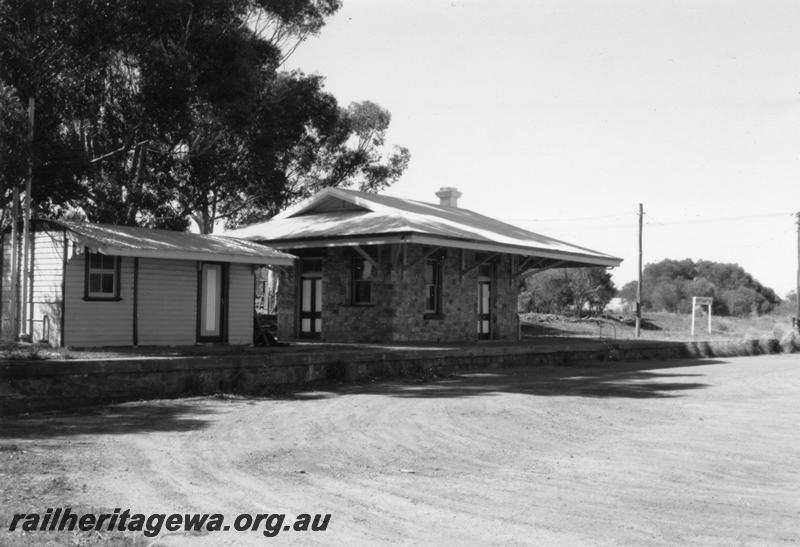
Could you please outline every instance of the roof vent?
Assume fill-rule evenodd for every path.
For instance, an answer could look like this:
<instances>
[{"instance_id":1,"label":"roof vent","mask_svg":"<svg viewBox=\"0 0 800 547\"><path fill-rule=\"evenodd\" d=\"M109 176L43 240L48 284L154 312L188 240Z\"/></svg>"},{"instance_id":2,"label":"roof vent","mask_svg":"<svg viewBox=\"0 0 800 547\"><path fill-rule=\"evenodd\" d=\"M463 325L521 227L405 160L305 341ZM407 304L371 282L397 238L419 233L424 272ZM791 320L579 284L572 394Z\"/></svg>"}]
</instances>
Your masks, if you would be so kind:
<instances>
[{"instance_id":1,"label":"roof vent","mask_svg":"<svg viewBox=\"0 0 800 547\"><path fill-rule=\"evenodd\" d=\"M440 206L447 207L457 208L457 204L458 200L462 195L462 193L458 191L458 189L454 187L442 187L437 193L436 191L436 195L440 200Z\"/></svg>"}]
</instances>

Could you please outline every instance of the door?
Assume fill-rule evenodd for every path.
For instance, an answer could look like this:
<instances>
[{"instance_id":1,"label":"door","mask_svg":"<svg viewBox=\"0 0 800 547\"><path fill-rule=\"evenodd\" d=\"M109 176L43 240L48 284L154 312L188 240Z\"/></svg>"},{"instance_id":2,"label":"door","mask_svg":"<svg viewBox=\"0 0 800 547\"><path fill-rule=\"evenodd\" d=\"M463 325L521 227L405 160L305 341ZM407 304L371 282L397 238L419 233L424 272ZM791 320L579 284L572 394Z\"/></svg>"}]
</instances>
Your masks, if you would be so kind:
<instances>
[{"instance_id":1,"label":"door","mask_svg":"<svg viewBox=\"0 0 800 547\"><path fill-rule=\"evenodd\" d=\"M307 338L320 338L322 330L322 280L320 276L312 277L302 276L300 286L300 299L301 303L300 316L300 337Z\"/></svg>"},{"instance_id":2,"label":"door","mask_svg":"<svg viewBox=\"0 0 800 547\"><path fill-rule=\"evenodd\" d=\"M491 278L482 276L478 280L478 300L477 304L478 336L479 339L489 339L491 336Z\"/></svg>"},{"instance_id":3,"label":"door","mask_svg":"<svg viewBox=\"0 0 800 547\"><path fill-rule=\"evenodd\" d=\"M213 263L203 263L200 268L199 277L199 292L197 338L199 342L222 342L224 337L225 319L225 269L223 264Z\"/></svg>"}]
</instances>

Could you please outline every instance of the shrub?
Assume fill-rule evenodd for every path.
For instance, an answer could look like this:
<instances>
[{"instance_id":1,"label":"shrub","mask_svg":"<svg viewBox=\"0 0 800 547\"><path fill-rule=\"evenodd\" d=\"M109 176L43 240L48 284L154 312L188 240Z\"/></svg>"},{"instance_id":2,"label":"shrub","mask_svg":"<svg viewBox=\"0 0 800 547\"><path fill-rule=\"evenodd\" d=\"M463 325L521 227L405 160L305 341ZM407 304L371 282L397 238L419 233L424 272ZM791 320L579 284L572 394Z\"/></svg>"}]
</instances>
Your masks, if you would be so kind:
<instances>
[{"instance_id":1,"label":"shrub","mask_svg":"<svg viewBox=\"0 0 800 547\"><path fill-rule=\"evenodd\" d=\"M785 334L780 340L780 347L784 353L792 353L800 351L800 338L796 331L792 330Z\"/></svg>"},{"instance_id":2,"label":"shrub","mask_svg":"<svg viewBox=\"0 0 800 547\"><path fill-rule=\"evenodd\" d=\"M759 338L758 343L760 351L765 354L773 354L780 353L781 349L779 342L777 339L767 336L763 336Z\"/></svg>"}]
</instances>

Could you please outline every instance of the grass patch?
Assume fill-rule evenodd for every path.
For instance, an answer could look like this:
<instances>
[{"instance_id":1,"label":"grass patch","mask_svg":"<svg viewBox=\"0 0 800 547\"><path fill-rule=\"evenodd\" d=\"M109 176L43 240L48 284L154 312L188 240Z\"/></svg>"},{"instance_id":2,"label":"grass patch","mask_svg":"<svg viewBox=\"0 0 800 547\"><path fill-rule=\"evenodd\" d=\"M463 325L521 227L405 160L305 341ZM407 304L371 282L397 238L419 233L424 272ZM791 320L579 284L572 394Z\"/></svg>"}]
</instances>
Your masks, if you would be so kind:
<instances>
[{"instance_id":1,"label":"grass patch","mask_svg":"<svg viewBox=\"0 0 800 547\"><path fill-rule=\"evenodd\" d=\"M790 314L771 314L753 317L722 317L712 316L711 333L707 332L707 316L696 316L695 337L691 336L691 316L687 314L679 314L664 312L652 312L642 314L642 339L683 341L690 340L777 340L783 348L800 348L800 338L792 327ZM531 338L543 336L556 336L629 339L635 339L635 318L628 314L609 314L595 318L580 318L551 314L528 313L521 316L523 338Z\"/></svg>"},{"instance_id":2,"label":"grass patch","mask_svg":"<svg viewBox=\"0 0 800 547\"><path fill-rule=\"evenodd\" d=\"M72 359L72 352L67 348L54 348L46 344L19 342L2 342L0 345L0 360L21 361L56 359Z\"/></svg>"},{"instance_id":3,"label":"grass patch","mask_svg":"<svg viewBox=\"0 0 800 547\"><path fill-rule=\"evenodd\" d=\"M198 355L209 356L274 353L276 347L232 346L210 345L203 344L190 346L161 346L73 348L51 347L45 344L33 344L24 342L12 343L0 343L0 361L72 360L91 359L109 359L134 358L150 356L157 357L174 357Z\"/></svg>"}]
</instances>

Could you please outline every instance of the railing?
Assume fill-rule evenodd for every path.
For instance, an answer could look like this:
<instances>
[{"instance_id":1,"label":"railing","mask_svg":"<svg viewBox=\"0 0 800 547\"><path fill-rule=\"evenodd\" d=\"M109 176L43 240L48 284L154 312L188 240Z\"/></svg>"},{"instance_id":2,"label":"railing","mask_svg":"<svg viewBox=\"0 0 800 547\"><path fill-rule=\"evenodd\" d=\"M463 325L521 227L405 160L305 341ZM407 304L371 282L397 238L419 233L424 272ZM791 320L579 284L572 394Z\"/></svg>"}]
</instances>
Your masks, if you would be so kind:
<instances>
[{"instance_id":1,"label":"railing","mask_svg":"<svg viewBox=\"0 0 800 547\"><path fill-rule=\"evenodd\" d=\"M616 341L617 337L616 326L612 324L605 323L598 319L596 323L598 327L598 337L602 339L603 337L603 327L606 326L611 328L613 332L613 340Z\"/></svg>"},{"instance_id":2,"label":"railing","mask_svg":"<svg viewBox=\"0 0 800 547\"><path fill-rule=\"evenodd\" d=\"M51 323L50 319L48 315L44 314L41 319L32 319L30 323L42 323L41 335L38 341L45 341L50 342L51 327ZM30 336L30 342L34 342L33 335L32 331L29 336Z\"/></svg>"}]
</instances>

